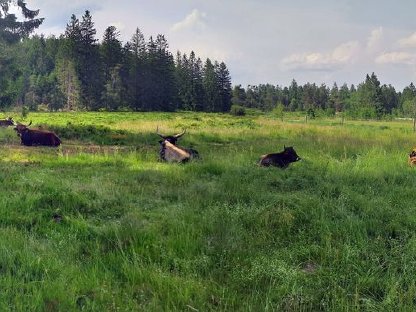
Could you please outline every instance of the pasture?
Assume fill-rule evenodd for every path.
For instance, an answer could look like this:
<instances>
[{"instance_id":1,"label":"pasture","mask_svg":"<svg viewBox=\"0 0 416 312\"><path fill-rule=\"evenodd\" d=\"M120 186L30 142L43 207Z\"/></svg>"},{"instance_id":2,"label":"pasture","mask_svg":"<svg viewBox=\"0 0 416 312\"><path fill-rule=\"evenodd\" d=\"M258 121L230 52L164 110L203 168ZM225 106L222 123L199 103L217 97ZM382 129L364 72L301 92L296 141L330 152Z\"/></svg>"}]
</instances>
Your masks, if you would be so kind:
<instances>
[{"instance_id":1,"label":"pasture","mask_svg":"<svg viewBox=\"0 0 416 312\"><path fill-rule=\"evenodd\" d=\"M22 146L12 128L0 129L0 311L190 311L352 311L415 310L416 304L416 169L408 166L407 158L416 141L411 122L348 121L343 125L336 119L299 120L288 117L283 121L266 116L233 117L228 115L195 113L31 113L25 120L57 132L64 144L58 148ZM188 129L178 145L197 148L202 159L186 164L171 164L158 161L159 138L156 134L157 125L162 133L170 134ZM292 164L285 170L256 166L261 154L282 151L283 145L292 146L303 160Z\"/></svg>"}]
</instances>

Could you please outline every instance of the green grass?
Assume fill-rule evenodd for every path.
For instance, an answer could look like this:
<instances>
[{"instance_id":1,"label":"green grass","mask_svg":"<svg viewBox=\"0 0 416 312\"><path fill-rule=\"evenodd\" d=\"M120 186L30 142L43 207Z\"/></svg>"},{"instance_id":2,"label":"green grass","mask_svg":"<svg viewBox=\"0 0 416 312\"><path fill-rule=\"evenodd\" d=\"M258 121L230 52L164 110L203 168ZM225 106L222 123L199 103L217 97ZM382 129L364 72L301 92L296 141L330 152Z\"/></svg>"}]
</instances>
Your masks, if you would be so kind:
<instances>
[{"instance_id":1,"label":"green grass","mask_svg":"<svg viewBox=\"0 0 416 312\"><path fill-rule=\"evenodd\" d=\"M285 116L285 122L265 116L233 117L225 114L181 113L31 113L25 121L56 131L63 138L63 145L58 149L43 147L22 147L13 129L0 129L0 290L0 311L180 311L367 311L414 310L416 306L416 210L415 200L416 170L407 165L407 155L416 143L411 121L346 121L344 125L334 119L315 119L305 124L302 117ZM196 148L201 156L201 160L182 165L158 162L158 137L155 133L158 126L162 133L174 133L186 128L187 132L179 144ZM303 160L284 170L256 166L260 155L283 150L283 145L294 147Z\"/></svg>"}]
</instances>

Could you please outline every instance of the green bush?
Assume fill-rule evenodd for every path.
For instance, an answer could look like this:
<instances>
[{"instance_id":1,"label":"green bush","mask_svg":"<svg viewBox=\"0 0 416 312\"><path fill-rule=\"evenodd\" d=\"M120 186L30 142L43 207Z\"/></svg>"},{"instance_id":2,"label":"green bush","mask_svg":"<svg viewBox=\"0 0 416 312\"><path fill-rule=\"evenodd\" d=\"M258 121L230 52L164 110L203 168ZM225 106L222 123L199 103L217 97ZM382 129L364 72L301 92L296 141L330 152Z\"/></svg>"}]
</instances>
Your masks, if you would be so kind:
<instances>
[{"instance_id":1,"label":"green bush","mask_svg":"<svg viewBox=\"0 0 416 312\"><path fill-rule=\"evenodd\" d=\"M232 105L230 109L230 114L236 116L244 116L246 115L246 111L245 108L239 105Z\"/></svg>"},{"instance_id":2,"label":"green bush","mask_svg":"<svg viewBox=\"0 0 416 312\"><path fill-rule=\"evenodd\" d=\"M279 103L271 112L272 116L276 118L282 119L283 121L284 115L284 111L285 109L283 104L281 103Z\"/></svg>"}]
</instances>

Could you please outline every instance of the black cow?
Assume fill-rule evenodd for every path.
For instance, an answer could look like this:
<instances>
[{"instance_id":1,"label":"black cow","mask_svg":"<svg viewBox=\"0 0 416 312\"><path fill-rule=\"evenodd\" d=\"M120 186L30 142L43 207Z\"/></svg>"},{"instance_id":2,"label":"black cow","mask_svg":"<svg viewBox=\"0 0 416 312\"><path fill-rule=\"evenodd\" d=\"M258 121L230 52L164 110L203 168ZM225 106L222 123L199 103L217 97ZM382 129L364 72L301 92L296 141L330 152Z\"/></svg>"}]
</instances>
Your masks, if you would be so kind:
<instances>
[{"instance_id":1,"label":"black cow","mask_svg":"<svg viewBox=\"0 0 416 312\"><path fill-rule=\"evenodd\" d=\"M167 136L160 134L157 127L157 134L163 139L159 141L161 148L159 152L160 159L164 161L173 162L186 162L190 160L195 158L199 158L199 154L196 150L189 148L183 148L176 145L177 140L186 133L186 129L181 133L174 135Z\"/></svg>"},{"instance_id":2,"label":"black cow","mask_svg":"<svg viewBox=\"0 0 416 312\"><path fill-rule=\"evenodd\" d=\"M0 127L6 127L15 125L14 121L13 121L12 117L7 117L9 118L0 120Z\"/></svg>"},{"instance_id":3,"label":"black cow","mask_svg":"<svg viewBox=\"0 0 416 312\"><path fill-rule=\"evenodd\" d=\"M286 168L288 167L290 163L295 162L301 160L301 159L297 154L293 147L285 147L284 145L284 151L277 153L268 154L261 156L261 159L259 163L260 166L274 166L282 168Z\"/></svg>"},{"instance_id":4,"label":"black cow","mask_svg":"<svg viewBox=\"0 0 416 312\"><path fill-rule=\"evenodd\" d=\"M37 145L48 146L58 146L62 143L58 136L54 133L46 130L31 129L27 128L33 123L31 121L28 125L24 125L19 123L15 126L14 130L16 130L17 134L21 139L21 144L27 146Z\"/></svg>"}]
</instances>

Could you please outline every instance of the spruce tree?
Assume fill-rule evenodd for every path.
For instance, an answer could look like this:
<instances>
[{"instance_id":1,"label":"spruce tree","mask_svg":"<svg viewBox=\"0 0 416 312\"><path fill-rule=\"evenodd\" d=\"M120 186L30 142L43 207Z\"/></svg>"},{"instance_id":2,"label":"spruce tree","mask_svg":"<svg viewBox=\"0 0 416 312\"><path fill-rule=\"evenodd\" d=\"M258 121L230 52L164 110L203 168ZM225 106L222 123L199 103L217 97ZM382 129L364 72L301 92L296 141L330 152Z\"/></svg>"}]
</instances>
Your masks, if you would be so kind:
<instances>
[{"instance_id":1,"label":"spruce tree","mask_svg":"<svg viewBox=\"0 0 416 312\"><path fill-rule=\"evenodd\" d=\"M231 88L231 78L228 70L224 62L221 62L217 68L217 74L219 93L221 104L218 111L224 112L228 112L230 110L231 106L232 89Z\"/></svg>"},{"instance_id":2,"label":"spruce tree","mask_svg":"<svg viewBox=\"0 0 416 312\"><path fill-rule=\"evenodd\" d=\"M80 24L80 50L78 51L77 68L81 84L81 98L87 108L95 110L99 108L103 85L103 79L100 61L99 48L97 44L98 39L95 39L96 31L90 12L87 10L82 17Z\"/></svg>"},{"instance_id":3,"label":"spruce tree","mask_svg":"<svg viewBox=\"0 0 416 312\"><path fill-rule=\"evenodd\" d=\"M18 42L23 38L26 38L31 33L40 26L44 19L42 18L37 18L39 10L32 10L28 9L25 2L21 0L16 1L8 0L0 0L0 107L9 106L21 91L16 90L17 84L21 86L17 89L22 89L24 84L22 79L18 82L19 71L13 64L13 58L14 54L13 47L9 45ZM20 21L15 14L9 12L9 9L16 4L24 19L23 21Z\"/></svg>"},{"instance_id":4,"label":"spruce tree","mask_svg":"<svg viewBox=\"0 0 416 312\"><path fill-rule=\"evenodd\" d=\"M208 57L204 65L203 74L203 84L205 97L204 106L204 111L213 112L220 111L221 103L221 97L218 86L219 84L218 80L217 71L218 63L216 62L213 64L211 60Z\"/></svg>"},{"instance_id":5,"label":"spruce tree","mask_svg":"<svg viewBox=\"0 0 416 312\"><path fill-rule=\"evenodd\" d=\"M40 10L32 10L28 9L25 2L21 0L16 1L8 0L0 0L0 40L9 43L13 43L18 41L21 39L26 37L42 24L44 18L37 18ZM15 14L10 14L9 10L12 5L17 5L23 16L25 20L23 21L19 21Z\"/></svg>"},{"instance_id":6,"label":"spruce tree","mask_svg":"<svg viewBox=\"0 0 416 312\"><path fill-rule=\"evenodd\" d=\"M145 77L144 71L146 55L146 43L143 34L138 27L136 30L131 39L125 46L125 51L126 57L124 65L126 68L127 76L126 80L127 90L127 94L128 102L133 109L138 110L143 110L144 77Z\"/></svg>"},{"instance_id":7,"label":"spruce tree","mask_svg":"<svg viewBox=\"0 0 416 312\"><path fill-rule=\"evenodd\" d=\"M121 64L123 55L122 52L122 46L121 42L118 38L119 34L115 26L110 26L106 28L100 48L101 56L103 65L105 82L107 81L110 75L110 71L117 65Z\"/></svg>"},{"instance_id":8,"label":"spruce tree","mask_svg":"<svg viewBox=\"0 0 416 312\"><path fill-rule=\"evenodd\" d=\"M145 95L144 106L146 110L169 111L175 110L177 106L175 72L174 60L172 55L168 50L168 45L167 41L163 35L158 35L155 42L151 36L147 48L148 52L146 60Z\"/></svg>"}]
</instances>

